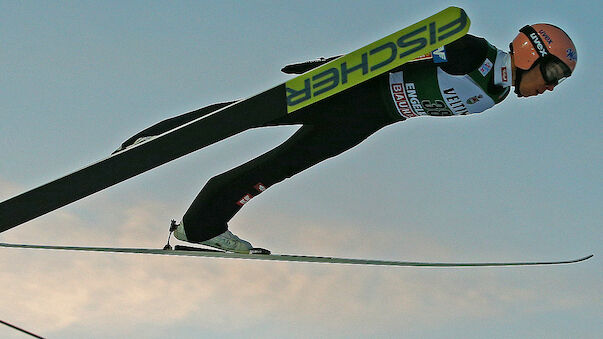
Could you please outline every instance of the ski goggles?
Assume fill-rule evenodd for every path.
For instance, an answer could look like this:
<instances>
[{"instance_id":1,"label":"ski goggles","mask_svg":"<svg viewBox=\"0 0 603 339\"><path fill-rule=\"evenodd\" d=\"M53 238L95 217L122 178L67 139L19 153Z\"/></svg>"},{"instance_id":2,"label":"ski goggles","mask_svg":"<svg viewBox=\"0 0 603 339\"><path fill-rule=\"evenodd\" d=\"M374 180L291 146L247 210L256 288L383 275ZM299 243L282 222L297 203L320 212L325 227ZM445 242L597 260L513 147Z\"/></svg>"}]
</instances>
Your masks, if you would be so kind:
<instances>
[{"instance_id":1,"label":"ski goggles","mask_svg":"<svg viewBox=\"0 0 603 339\"><path fill-rule=\"evenodd\" d=\"M555 56L549 55L542 58L538 61L541 73L546 84L549 85L556 86L567 78L571 75L571 71L569 67Z\"/></svg>"}]
</instances>

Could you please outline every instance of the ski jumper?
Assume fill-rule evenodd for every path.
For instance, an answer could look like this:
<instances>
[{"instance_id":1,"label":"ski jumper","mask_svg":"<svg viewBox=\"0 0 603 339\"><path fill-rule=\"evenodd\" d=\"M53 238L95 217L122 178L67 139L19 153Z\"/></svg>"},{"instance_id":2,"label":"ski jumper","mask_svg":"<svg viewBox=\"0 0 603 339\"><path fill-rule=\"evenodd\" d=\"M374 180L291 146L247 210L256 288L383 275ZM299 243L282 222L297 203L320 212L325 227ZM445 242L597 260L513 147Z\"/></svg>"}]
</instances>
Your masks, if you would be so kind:
<instances>
[{"instance_id":1,"label":"ski jumper","mask_svg":"<svg viewBox=\"0 0 603 339\"><path fill-rule=\"evenodd\" d=\"M189 241L200 242L214 237L228 230L228 221L250 200L270 187L312 166L354 147L374 133L387 125L421 115L443 116L462 115L481 112L500 102L508 95L512 81L510 55L492 46L485 39L466 35L454 42L387 73L371 79L334 96L322 100L295 113L268 123L263 126L302 125L288 140L264 154L237 167L210 179L195 199L183 217L184 228ZM163 121L141 132L124 142L122 147L126 147L141 137L157 135L215 111L232 103L228 102L213 105ZM320 63L303 63L293 72L302 73L321 64Z\"/></svg>"}]
</instances>

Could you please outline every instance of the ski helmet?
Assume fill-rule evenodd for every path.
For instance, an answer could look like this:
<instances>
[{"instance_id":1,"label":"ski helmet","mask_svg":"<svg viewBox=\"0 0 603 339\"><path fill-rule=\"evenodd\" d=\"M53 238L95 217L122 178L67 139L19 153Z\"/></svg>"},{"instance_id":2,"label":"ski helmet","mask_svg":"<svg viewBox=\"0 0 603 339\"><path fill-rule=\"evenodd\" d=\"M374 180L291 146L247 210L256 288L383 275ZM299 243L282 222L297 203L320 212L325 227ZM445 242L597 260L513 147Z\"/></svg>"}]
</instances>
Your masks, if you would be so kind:
<instances>
[{"instance_id":1,"label":"ski helmet","mask_svg":"<svg viewBox=\"0 0 603 339\"><path fill-rule=\"evenodd\" d=\"M516 90L517 94L521 77L522 71L527 71L538 65L545 81L549 85L556 85L572 74L577 62L577 51L575 45L566 33L558 27L548 24L538 23L540 24L528 25L523 27L509 46L514 57L514 62L517 69Z\"/></svg>"}]
</instances>

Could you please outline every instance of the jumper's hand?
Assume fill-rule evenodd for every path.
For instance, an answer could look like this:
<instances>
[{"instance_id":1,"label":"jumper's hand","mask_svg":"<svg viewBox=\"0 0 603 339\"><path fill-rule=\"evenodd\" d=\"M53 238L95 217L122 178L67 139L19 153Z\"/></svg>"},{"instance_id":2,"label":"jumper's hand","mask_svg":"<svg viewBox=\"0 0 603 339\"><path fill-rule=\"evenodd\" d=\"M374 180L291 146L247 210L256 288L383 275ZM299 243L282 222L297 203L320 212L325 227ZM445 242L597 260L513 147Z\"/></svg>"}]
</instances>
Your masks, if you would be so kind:
<instances>
[{"instance_id":1,"label":"jumper's hand","mask_svg":"<svg viewBox=\"0 0 603 339\"><path fill-rule=\"evenodd\" d=\"M287 65L280 70L287 74L301 74L320 66L328 62L337 58L341 57L341 55L337 55L339 56L335 56L327 58L322 57L318 59L292 64Z\"/></svg>"}]
</instances>

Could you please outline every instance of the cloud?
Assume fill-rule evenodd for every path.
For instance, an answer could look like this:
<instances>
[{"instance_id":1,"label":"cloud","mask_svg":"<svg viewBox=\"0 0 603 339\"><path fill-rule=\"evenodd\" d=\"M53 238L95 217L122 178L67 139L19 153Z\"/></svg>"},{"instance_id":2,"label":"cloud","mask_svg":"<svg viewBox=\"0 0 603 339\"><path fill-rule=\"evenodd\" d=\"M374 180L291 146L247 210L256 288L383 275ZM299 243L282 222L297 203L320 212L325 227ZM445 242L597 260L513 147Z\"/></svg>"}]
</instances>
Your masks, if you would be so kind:
<instances>
[{"instance_id":1,"label":"cloud","mask_svg":"<svg viewBox=\"0 0 603 339\"><path fill-rule=\"evenodd\" d=\"M20 193L21 193L22 189L19 185L10 182L0 177L0 201L3 201L10 198L11 197Z\"/></svg>"},{"instance_id":2,"label":"cloud","mask_svg":"<svg viewBox=\"0 0 603 339\"><path fill-rule=\"evenodd\" d=\"M238 260L186 258L141 255L57 252L38 250L0 249L0 286L12 286L1 291L0 313L7 319L43 334L65 337L77 337L75 330L94 329L97 336L118 336L144 329L150 338L170 329L188 327L198 331L234 336L259 327L270 328L275 337L286 332L288 328L302 328L308 333L336 333L358 336L374 334L377 328L412 328L430 324L436 319L442 325L464 319L493 319L514 313L519 307L524 312L571 309L588 302L576 288L556 297L559 287L537 283L547 281L547 275L535 276L544 271L537 267L531 276L535 283L526 286L521 275L533 271L489 269L424 269L365 267L342 265L255 262ZM111 199L97 198L77 205L79 211L70 208L49 214L20 229L0 235L0 241L105 246L161 247L167 235L167 224L163 216L175 207L163 202L139 200L126 207L114 203ZM398 245L410 252L450 255L459 252L442 245L419 232L399 234L394 231L375 232L361 227L329 221L330 229L310 220L290 220L287 228L280 227L287 219L276 214L264 220L264 226L251 231L243 228L244 218L234 223L234 228L259 240L306 254L374 257L399 255ZM334 237L332 228L346 230Z\"/></svg>"}]
</instances>

